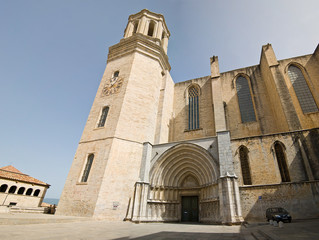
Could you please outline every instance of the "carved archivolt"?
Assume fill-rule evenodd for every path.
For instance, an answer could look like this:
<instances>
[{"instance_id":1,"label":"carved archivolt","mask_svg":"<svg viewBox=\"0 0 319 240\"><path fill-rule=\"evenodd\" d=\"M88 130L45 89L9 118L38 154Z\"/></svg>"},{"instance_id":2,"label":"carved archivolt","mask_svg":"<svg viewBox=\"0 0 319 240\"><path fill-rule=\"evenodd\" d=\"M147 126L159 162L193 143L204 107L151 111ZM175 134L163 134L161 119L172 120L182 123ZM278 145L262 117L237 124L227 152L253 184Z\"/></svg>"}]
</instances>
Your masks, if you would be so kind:
<instances>
[{"instance_id":1,"label":"carved archivolt","mask_svg":"<svg viewBox=\"0 0 319 240\"><path fill-rule=\"evenodd\" d=\"M188 143L186 144L179 144L167 150L154 164L151 169L150 176L150 182L152 186L163 187L172 187L176 188L183 187L190 185L206 186L217 182L217 178L219 175L219 168L217 163L208 151L197 145Z\"/></svg>"}]
</instances>

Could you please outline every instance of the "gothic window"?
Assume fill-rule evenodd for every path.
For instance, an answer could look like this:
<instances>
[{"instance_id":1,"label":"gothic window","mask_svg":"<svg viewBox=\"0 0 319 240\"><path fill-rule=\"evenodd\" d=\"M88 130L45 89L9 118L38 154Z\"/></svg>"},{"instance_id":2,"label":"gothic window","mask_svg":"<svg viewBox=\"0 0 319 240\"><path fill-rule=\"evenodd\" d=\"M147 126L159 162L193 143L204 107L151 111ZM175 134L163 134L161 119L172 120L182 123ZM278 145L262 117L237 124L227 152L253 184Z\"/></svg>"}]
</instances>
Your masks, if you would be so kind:
<instances>
[{"instance_id":1,"label":"gothic window","mask_svg":"<svg viewBox=\"0 0 319 240\"><path fill-rule=\"evenodd\" d=\"M83 172L82 179L81 177L81 182L87 182L88 178L92 165L94 157L94 154L90 154L88 157L85 168Z\"/></svg>"},{"instance_id":2,"label":"gothic window","mask_svg":"<svg viewBox=\"0 0 319 240\"><path fill-rule=\"evenodd\" d=\"M152 21L150 21L148 31L148 36L151 36L152 38L154 31L155 23Z\"/></svg>"},{"instance_id":3,"label":"gothic window","mask_svg":"<svg viewBox=\"0 0 319 240\"><path fill-rule=\"evenodd\" d=\"M251 95L249 86L248 82L246 78L242 76L239 76L236 81L236 87L240 112L241 116L241 119L243 123L256 121L255 113Z\"/></svg>"},{"instance_id":4,"label":"gothic window","mask_svg":"<svg viewBox=\"0 0 319 240\"><path fill-rule=\"evenodd\" d=\"M18 194L22 195L24 193L25 189L24 187L20 187L17 193Z\"/></svg>"},{"instance_id":5,"label":"gothic window","mask_svg":"<svg viewBox=\"0 0 319 240\"><path fill-rule=\"evenodd\" d=\"M9 194L10 193L14 194L16 191L17 187L15 186L11 186L9 190Z\"/></svg>"},{"instance_id":6,"label":"gothic window","mask_svg":"<svg viewBox=\"0 0 319 240\"><path fill-rule=\"evenodd\" d=\"M302 72L299 68L293 65L290 65L288 69L288 75L289 77L297 97L303 112L305 113L316 112L318 111L318 108L313 97Z\"/></svg>"},{"instance_id":7,"label":"gothic window","mask_svg":"<svg viewBox=\"0 0 319 240\"><path fill-rule=\"evenodd\" d=\"M26 191L26 195L29 195L29 197L32 193L33 190L34 189L30 188Z\"/></svg>"},{"instance_id":8,"label":"gothic window","mask_svg":"<svg viewBox=\"0 0 319 240\"><path fill-rule=\"evenodd\" d=\"M6 192L6 191L8 187L8 185L6 184L2 184L0 188L0 192Z\"/></svg>"},{"instance_id":9,"label":"gothic window","mask_svg":"<svg viewBox=\"0 0 319 240\"><path fill-rule=\"evenodd\" d=\"M40 190L38 188L36 191L35 189L33 196L38 196L40 192Z\"/></svg>"},{"instance_id":10,"label":"gothic window","mask_svg":"<svg viewBox=\"0 0 319 240\"><path fill-rule=\"evenodd\" d=\"M280 173L282 181L283 182L290 182L290 178L287 165L284 149L282 144L278 142L277 141L274 145L275 152L277 160Z\"/></svg>"},{"instance_id":11,"label":"gothic window","mask_svg":"<svg viewBox=\"0 0 319 240\"><path fill-rule=\"evenodd\" d=\"M248 150L245 146L241 146L239 150L239 155L241 167L243 182L244 185L251 185L252 183L250 171L249 161L248 154Z\"/></svg>"},{"instance_id":12,"label":"gothic window","mask_svg":"<svg viewBox=\"0 0 319 240\"><path fill-rule=\"evenodd\" d=\"M106 124L105 123L109 109L109 107L104 107L102 110L101 116L98 124L98 127L102 127Z\"/></svg>"},{"instance_id":13,"label":"gothic window","mask_svg":"<svg viewBox=\"0 0 319 240\"><path fill-rule=\"evenodd\" d=\"M192 86L193 87L190 87L188 91L189 109L188 113L189 113L188 129L191 130L198 129L199 127L199 91L196 87Z\"/></svg>"}]
</instances>

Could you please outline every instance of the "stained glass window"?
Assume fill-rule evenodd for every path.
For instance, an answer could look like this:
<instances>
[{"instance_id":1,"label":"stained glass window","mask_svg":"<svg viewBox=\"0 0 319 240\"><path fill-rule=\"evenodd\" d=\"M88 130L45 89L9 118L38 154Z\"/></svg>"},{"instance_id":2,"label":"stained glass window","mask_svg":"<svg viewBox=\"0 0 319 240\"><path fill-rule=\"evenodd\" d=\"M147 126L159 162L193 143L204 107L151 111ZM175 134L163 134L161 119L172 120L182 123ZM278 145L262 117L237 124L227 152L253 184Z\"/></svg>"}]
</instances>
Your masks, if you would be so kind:
<instances>
[{"instance_id":1,"label":"stained glass window","mask_svg":"<svg viewBox=\"0 0 319 240\"><path fill-rule=\"evenodd\" d=\"M297 97L303 112L305 113L316 112L318 111L318 108L313 97L301 70L297 67L293 65L290 65L288 69L288 75L290 79Z\"/></svg>"},{"instance_id":2,"label":"stained glass window","mask_svg":"<svg viewBox=\"0 0 319 240\"><path fill-rule=\"evenodd\" d=\"M236 83L236 87L240 112L241 116L241 119L243 123L256 121L255 113L251 95L249 86L248 82L246 78L242 76L241 76L237 78Z\"/></svg>"},{"instance_id":3,"label":"stained glass window","mask_svg":"<svg viewBox=\"0 0 319 240\"><path fill-rule=\"evenodd\" d=\"M188 96L189 104L189 114L188 129L191 130L198 129L199 127L199 92L197 88L193 87L191 87L188 91L189 98Z\"/></svg>"}]
</instances>

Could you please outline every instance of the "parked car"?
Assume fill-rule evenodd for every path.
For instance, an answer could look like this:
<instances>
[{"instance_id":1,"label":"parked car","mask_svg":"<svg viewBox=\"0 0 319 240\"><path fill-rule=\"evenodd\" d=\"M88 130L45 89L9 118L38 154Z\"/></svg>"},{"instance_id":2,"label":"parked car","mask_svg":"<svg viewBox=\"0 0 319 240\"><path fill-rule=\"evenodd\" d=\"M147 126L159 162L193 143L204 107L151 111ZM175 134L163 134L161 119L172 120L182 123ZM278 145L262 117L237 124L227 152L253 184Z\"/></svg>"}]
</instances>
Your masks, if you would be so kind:
<instances>
[{"instance_id":1,"label":"parked car","mask_svg":"<svg viewBox=\"0 0 319 240\"><path fill-rule=\"evenodd\" d=\"M289 213L285 209L280 207L275 207L277 208L268 208L266 211L266 215L267 221L271 220L279 222L279 221L286 222L291 222L292 220L292 218Z\"/></svg>"}]
</instances>

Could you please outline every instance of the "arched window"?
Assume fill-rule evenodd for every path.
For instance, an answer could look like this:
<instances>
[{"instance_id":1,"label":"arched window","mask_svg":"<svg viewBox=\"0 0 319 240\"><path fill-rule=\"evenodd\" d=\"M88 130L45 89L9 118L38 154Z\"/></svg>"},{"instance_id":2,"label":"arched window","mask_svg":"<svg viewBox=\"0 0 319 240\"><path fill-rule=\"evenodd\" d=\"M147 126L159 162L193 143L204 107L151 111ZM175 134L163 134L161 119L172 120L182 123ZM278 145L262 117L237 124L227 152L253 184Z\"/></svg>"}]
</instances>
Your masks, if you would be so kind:
<instances>
[{"instance_id":1,"label":"arched window","mask_svg":"<svg viewBox=\"0 0 319 240\"><path fill-rule=\"evenodd\" d=\"M255 113L251 95L249 86L248 82L246 78L242 76L239 76L236 81L236 87L240 112L241 116L241 119L243 123L256 121Z\"/></svg>"},{"instance_id":2,"label":"arched window","mask_svg":"<svg viewBox=\"0 0 319 240\"><path fill-rule=\"evenodd\" d=\"M111 78L116 79L119 75L119 71L115 71L113 74L113 77Z\"/></svg>"},{"instance_id":3,"label":"arched window","mask_svg":"<svg viewBox=\"0 0 319 240\"><path fill-rule=\"evenodd\" d=\"M137 21L133 23L134 27L133 29L133 33L134 35L137 31L138 25L138 21Z\"/></svg>"},{"instance_id":4,"label":"arched window","mask_svg":"<svg viewBox=\"0 0 319 240\"><path fill-rule=\"evenodd\" d=\"M243 182L244 185L251 185L252 183L250 171L249 161L248 154L248 150L245 146L241 146L239 149L239 155L241 167Z\"/></svg>"},{"instance_id":5,"label":"arched window","mask_svg":"<svg viewBox=\"0 0 319 240\"><path fill-rule=\"evenodd\" d=\"M153 21L150 21L148 30L148 34L147 35L152 37L154 32L155 24Z\"/></svg>"},{"instance_id":6,"label":"arched window","mask_svg":"<svg viewBox=\"0 0 319 240\"><path fill-rule=\"evenodd\" d=\"M0 188L0 192L6 192L6 191L8 187L8 185L6 184L2 184Z\"/></svg>"},{"instance_id":7,"label":"arched window","mask_svg":"<svg viewBox=\"0 0 319 240\"><path fill-rule=\"evenodd\" d=\"M25 188L24 187L20 187L17 193L18 194L23 195L23 194L25 190Z\"/></svg>"},{"instance_id":8,"label":"arched window","mask_svg":"<svg viewBox=\"0 0 319 240\"><path fill-rule=\"evenodd\" d=\"M40 192L40 190L38 188L36 191L35 189L33 196L38 196Z\"/></svg>"},{"instance_id":9,"label":"arched window","mask_svg":"<svg viewBox=\"0 0 319 240\"><path fill-rule=\"evenodd\" d=\"M193 87L190 87L188 91L189 109L189 116L188 126L189 130L199 129L199 91L196 87L192 86Z\"/></svg>"},{"instance_id":10,"label":"arched window","mask_svg":"<svg viewBox=\"0 0 319 240\"><path fill-rule=\"evenodd\" d=\"M305 113L316 112L318 111L318 107L309 88L302 72L299 68L293 65L290 65L288 69L288 75L289 77L297 97L303 112Z\"/></svg>"},{"instance_id":11,"label":"arched window","mask_svg":"<svg viewBox=\"0 0 319 240\"><path fill-rule=\"evenodd\" d=\"M282 181L283 182L290 182L290 178L287 165L286 158L283 145L281 143L277 142L274 144L274 148L277 160L280 173Z\"/></svg>"},{"instance_id":12,"label":"arched window","mask_svg":"<svg viewBox=\"0 0 319 240\"><path fill-rule=\"evenodd\" d=\"M109 109L108 105L106 108L105 106L102 110L101 116L98 124L98 127L102 127L106 124L105 123L108 113Z\"/></svg>"},{"instance_id":13,"label":"arched window","mask_svg":"<svg viewBox=\"0 0 319 240\"><path fill-rule=\"evenodd\" d=\"M29 197L32 193L33 190L34 189L30 188L26 191L26 195L29 195Z\"/></svg>"},{"instance_id":14,"label":"arched window","mask_svg":"<svg viewBox=\"0 0 319 240\"><path fill-rule=\"evenodd\" d=\"M81 182L87 182L88 178L92 165L94 157L94 154L90 154L88 157L85 168L83 172L82 179L81 177Z\"/></svg>"},{"instance_id":15,"label":"arched window","mask_svg":"<svg viewBox=\"0 0 319 240\"><path fill-rule=\"evenodd\" d=\"M15 186L11 186L9 190L9 193L14 194L16 191L17 187Z\"/></svg>"}]
</instances>

